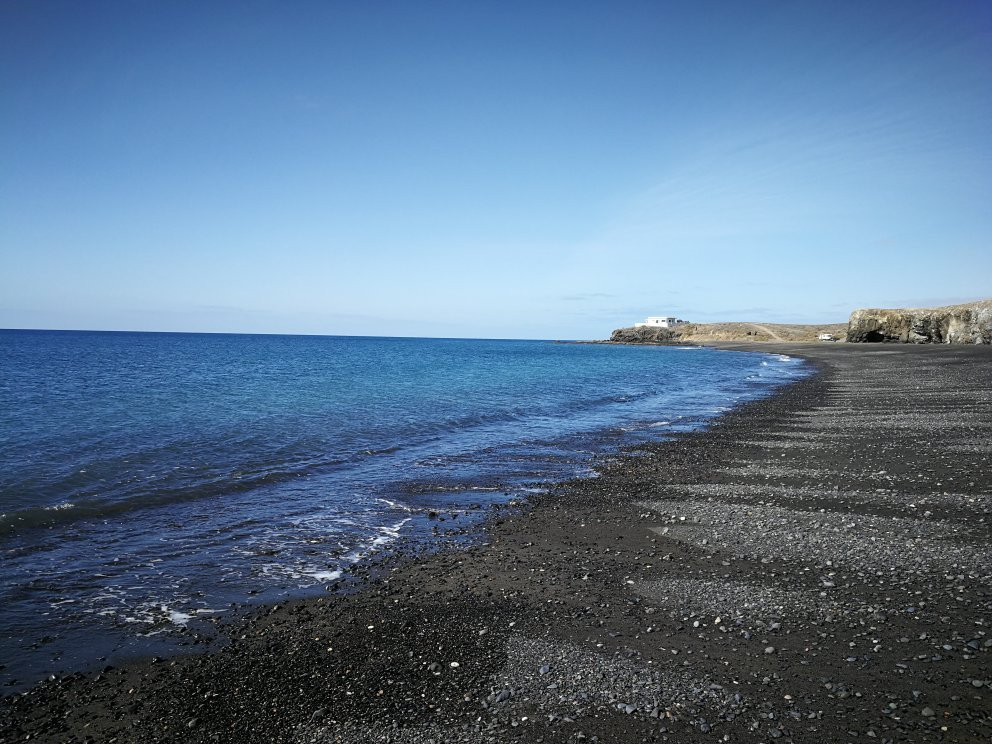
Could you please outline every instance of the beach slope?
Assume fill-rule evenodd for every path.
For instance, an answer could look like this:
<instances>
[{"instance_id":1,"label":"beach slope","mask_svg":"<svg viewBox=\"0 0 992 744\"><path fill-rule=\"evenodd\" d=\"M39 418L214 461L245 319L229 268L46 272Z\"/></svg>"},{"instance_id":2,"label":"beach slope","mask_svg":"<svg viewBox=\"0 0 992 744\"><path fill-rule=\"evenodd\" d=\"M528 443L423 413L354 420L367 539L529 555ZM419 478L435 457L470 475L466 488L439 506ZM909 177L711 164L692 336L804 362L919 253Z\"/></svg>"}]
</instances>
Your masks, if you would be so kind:
<instances>
[{"instance_id":1,"label":"beach slope","mask_svg":"<svg viewBox=\"0 0 992 744\"><path fill-rule=\"evenodd\" d=\"M356 593L265 609L230 629L230 641L217 651L53 681L6 701L0 719L0 739L56 741L435 742L849 741L988 741L992 733L992 478L992 351L987 347L764 345L762 350L805 356L819 373L727 414L706 430L645 447L605 463L598 478L571 481L493 519L485 538L468 550L385 562Z\"/></svg>"}]
</instances>

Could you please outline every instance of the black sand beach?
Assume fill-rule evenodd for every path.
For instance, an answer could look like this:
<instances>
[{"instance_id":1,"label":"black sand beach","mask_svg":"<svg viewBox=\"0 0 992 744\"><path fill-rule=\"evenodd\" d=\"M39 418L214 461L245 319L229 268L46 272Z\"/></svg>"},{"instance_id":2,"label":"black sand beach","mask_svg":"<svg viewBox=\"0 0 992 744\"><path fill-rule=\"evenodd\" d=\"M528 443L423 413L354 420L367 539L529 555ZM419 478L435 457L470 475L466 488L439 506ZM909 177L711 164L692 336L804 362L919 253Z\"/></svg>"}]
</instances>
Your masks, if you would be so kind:
<instances>
[{"instance_id":1,"label":"black sand beach","mask_svg":"<svg viewBox=\"0 0 992 744\"><path fill-rule=\"evenodd\" d=\"M493 518L483 542L465 550L384 562L357 592L266 609L229 628L231 640L216 651L55 680L6 700L0 713L0 741L239 742L720 742L798 741L988 742L992 736L992 476L992 349L983 346L837 345L736 347L801 355L819 366L819 374L725 415L711 429L640 449L604 465L599 478L573 481Z\"/></svg>"}]
</instances>

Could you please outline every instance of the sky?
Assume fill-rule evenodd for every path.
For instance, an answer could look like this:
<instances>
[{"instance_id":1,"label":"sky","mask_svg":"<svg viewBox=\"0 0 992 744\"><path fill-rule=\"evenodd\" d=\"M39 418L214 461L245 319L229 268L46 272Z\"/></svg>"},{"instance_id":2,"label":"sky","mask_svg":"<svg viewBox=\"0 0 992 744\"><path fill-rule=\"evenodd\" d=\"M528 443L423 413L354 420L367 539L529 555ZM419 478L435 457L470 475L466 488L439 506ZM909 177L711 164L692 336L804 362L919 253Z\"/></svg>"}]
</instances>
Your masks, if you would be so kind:
<instances>
[{"instance_id":1,"label":"sky","mask_svg":"<svg viewBox=\"0 0 992 744\"><path fill-rule=\"evenodd\" d=\"M943 305L992 296L992 2L891 0L568 2L182 2L5 0L0 6L0 327L520 338L601 338L648 315L675 315L695 321L844 322L853 308Z\"/></svg>"}]
</instances>

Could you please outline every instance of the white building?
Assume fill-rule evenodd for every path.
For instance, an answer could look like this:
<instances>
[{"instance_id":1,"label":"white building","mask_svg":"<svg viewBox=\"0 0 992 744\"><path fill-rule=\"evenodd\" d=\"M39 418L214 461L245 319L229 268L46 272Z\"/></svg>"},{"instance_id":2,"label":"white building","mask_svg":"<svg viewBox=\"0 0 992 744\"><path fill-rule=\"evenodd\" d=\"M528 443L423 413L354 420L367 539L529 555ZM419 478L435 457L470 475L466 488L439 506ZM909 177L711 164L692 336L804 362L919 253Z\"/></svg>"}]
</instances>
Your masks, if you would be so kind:
<instances>
[{"instance_id":1,"label":"white building","mask_svg":"<svg viewBox=\"0 0 992 744\"><path fill-rule=\"evenodd\" d=\"M819 333L818 336L818 340L823 341L837 341L836 337L832 334L828 333Z\"/></svg>"},{"instance_id":2,"label":"white building","mask_svg":"<svg viewBox=\"0 0 992 744\"><path fill-rule=\"evenodd\" d=\"M643 322L635 323L635 327L654 327L669 328L687 322L674 316L650 316Z\"/></svg>"}]
</instances>

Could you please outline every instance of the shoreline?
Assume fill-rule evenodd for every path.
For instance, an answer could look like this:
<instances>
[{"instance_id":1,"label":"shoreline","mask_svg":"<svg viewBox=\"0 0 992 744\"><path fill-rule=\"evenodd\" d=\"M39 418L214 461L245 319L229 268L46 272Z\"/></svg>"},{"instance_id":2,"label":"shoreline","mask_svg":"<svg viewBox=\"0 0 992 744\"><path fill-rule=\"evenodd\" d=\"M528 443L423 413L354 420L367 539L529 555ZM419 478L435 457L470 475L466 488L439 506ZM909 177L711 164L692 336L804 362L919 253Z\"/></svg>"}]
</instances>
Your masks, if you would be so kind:
<instances>
[{"instance_id":1,"label":"shoreline","mask_svg":"<svg viewBox=\"0 0 992 744\"><path fill-rule=\"evenodd\" d=\"M548 424L542 425L541 411L552 412L537 380L536 399L523 398L501 417L513 422L496 435L509 450L480 448L468 419L440 432L441 440L418 448L417 440L395 435L398 455L368 451L367 465L380 470L370 475L362 461L342 467L343 481L365 479L370 497L340 498L345 514L330 520L332 529L345 524L335 535L308 528L274 535L263 523L241 534L231 555L198 556L193 531L183 532L188 555L205 569L178 575L173 564L182 547L150 571L185 582L185 591L161 579L148 579L140 569L142 551L133 549L134 573L135 597L126 590L117 604L107 599L113 589L71 593L85 574L87 550L75 571L72 558L64 562L75 583L57 569L48 586L68 585L64 593L52 591L50 607L38 591L21 603L5 607L6 634L0 656L0 696L21 693L53 675L84 674L154 656L165 658L210 648L223 638L215 628L257 608L310 597L324 597L349 581L352 569L384 551L426 553L479 532L460 528L484 520L496 505L526 500L528 490L592 473L592 466L624 445L657 440L659 433L702 426L720 411L756 396L767 395L784 380L806 373L801 362L778 363L775 356L733 355L721 362L713 349L688 361L674 351L648 355L615 349L556 351L541 342L528 350L578 363L576 379L583 380L581 370L599 360L611 360L604 374L586 373L579 400L560 399ZM99 536L106 530L119 539L121 530L153 537L141 544L156 556L155 531L141 525L155 522L154 515L127 528L129 512L102 512L99 503L65 496L62 509L36 508L39 523L33 532L22 528L30 517L24 510L6 514L11 547L30 545L34 535L42 543L56 544L63 528L71 540L76 521ZM687 369L717 370L719 385L684 374L679 393L658 383L674 371ZM10 588L45 562L23 550L10 568ZM322 480L318 469L304 490L325 494L335 485ZM255 506L259 513L280 513L259 488ZM120 588L122 571L108 571L109 577L92 581ZM382 511L358 514L350 526L353 504ZM326 524L325 513L311 506L315 523ZM211 503L238 509L237 497ZM209 546L221 539L218 533L201 535ZM647 370L637 383L627 380L638 369ZM535 423L543 439L532 440ZM86 623L85 612L101 613ZM230 481L235 495L241 483ZM634 402L621 402L632 392ZM222 582L212 580L229 572Z\"/></svg>"},{"instance_id":2,"label":"shoreline","mask_svg":"<svg viewBox=\"0 0 992 744\"><path fill-rule=\"evenodd\" d=\"M425 556L394 556L377 565L357 592L266 607L229 626L233 637L220 650L53 681L5 701L0 712L0 740L30 740L253 741L570 741L598 736L600 741L713 741L726 733L735 741L848 739L850 731L877 739L983 741L990 735L992 620L988 567L989 454L965 439L989 435L992 424L988 349L764 343L712 347L803 357L818 373L727 412L701 431L631 448L599 469L600 477L567 481L490 520L478 545ZM906 398L911 383L949 386L948 398L932 393ZM917 551L910 575L900 565L908 539ZM856 384L876 396L854 406ZM841 425L860 416L858 431ZM921 507L908 511L905 496Z\"/></svg>"}]
</instances>

